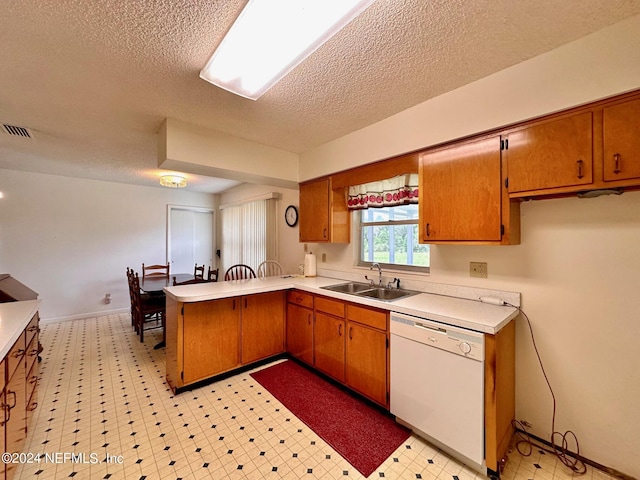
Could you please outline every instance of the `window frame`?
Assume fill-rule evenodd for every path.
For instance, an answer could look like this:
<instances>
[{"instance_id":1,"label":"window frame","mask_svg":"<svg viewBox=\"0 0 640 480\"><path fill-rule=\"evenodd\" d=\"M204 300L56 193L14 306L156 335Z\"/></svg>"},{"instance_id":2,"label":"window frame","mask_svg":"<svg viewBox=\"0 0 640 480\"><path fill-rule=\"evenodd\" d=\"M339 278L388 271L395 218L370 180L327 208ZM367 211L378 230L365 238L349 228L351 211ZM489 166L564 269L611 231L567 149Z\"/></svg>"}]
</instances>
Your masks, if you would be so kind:
<instances>
[{"instance_id":1,"label":"window frame","mask_svg":"<svg viewBox=\"0 0 640 480\"><path fill-rule=\"evenodd\" d=\"M381 221L363 222L362 218L364 210L353 210L352 215L356 218L351 218L356 226L356 231L358 240L356 248L356 266L365 267L371 267L374 263L378 263L385 270L393 270L411 273L430 274L430 247L429 250L429 266L421 266L400 264L392 263L374 262L363 260L363 227L406 225L419 225L419 219L401 220L391 220ZM407 205L398 205L384 208L398 208ZM416 238L416 244L420 244L418 235Z\"/></svg>"}]
</instances>

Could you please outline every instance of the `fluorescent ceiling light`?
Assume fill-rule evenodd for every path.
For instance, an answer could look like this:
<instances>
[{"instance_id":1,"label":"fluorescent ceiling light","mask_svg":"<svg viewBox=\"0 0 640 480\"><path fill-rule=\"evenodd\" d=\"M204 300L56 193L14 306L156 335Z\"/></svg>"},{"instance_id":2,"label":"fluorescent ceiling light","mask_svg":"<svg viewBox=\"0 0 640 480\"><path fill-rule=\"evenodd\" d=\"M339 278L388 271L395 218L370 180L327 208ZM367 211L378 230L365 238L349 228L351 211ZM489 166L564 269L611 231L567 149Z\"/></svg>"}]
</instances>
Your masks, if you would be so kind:
<instances>
[{"instance_id":1,"label":"fluorescent ceiling light","mask_svg":"<svg viewBox=\"0 0 640 480\"><path fill-rule=\"evenodd\" d=\"M200 77L213 84L238 95L255 100L263 94L319 47L370 5L374 0L250 0L240 15L200 73Z\"/></svg>"}]
</instances>

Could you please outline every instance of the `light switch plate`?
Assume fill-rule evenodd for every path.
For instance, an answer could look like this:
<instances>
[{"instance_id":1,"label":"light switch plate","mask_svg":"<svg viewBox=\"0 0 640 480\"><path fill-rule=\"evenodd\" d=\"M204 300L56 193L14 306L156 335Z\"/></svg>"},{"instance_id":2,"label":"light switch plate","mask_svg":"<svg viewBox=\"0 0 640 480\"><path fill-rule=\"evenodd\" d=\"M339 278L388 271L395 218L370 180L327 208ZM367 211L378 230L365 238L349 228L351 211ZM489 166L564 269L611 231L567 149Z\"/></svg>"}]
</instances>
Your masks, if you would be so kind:
<instances>
[{"instance_id":1,"label":"light switch plate","mask_svg":"<svg viewBox=\"0 0 640 480\"><path fill-rule=\"evenodd\" d=\"M470 276L477 278L487 278L487 262L470 262Z\"/></svg>"}]
</instances>

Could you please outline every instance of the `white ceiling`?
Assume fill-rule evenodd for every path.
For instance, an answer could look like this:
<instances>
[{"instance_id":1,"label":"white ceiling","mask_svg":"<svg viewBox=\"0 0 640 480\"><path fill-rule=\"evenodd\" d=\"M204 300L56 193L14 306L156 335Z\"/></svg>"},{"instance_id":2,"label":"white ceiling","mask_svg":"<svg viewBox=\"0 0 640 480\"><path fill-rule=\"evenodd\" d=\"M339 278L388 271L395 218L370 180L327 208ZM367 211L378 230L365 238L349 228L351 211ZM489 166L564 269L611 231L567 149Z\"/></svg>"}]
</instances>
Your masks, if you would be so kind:
<instances>
[{"instance_id":1,"label":"white ceiling","mask_svg":"<svg viewBox=\"0 0 640 480\"><path fill-rule=\"evenodd\" d=\"M373 123L409 107L550 50L640 12L640 0L379 0L256 102L244 99L200 80L198 73L244 5L246 0L4 0L0 20L0 122L33 129L34 139L22 139L0 133L0 168L4 168L143 185L158 186L157 131L164 119L169 117L289 151L299 153ZM237 182L189 175L189 190L214 193L222 191Z\"/></svg>"}]
</instances>

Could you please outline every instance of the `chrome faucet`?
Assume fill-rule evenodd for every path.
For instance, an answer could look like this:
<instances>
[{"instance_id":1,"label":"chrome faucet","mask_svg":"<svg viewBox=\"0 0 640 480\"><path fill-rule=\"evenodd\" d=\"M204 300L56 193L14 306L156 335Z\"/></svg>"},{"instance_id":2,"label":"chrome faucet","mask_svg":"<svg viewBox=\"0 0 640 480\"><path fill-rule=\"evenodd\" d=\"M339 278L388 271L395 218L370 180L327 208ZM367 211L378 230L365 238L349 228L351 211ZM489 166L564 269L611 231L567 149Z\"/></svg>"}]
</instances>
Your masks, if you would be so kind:
<instances>
[{"instance_id":1,"label":"chrome faucet","mask_svg":"<svg viewBox=\"0 0 640 480\"><path fill-rule=\"evenodd\" d=\"M379 263L374 263L370 266L370 270L372 270L375 268L379 269L378 270L379 278L378 285L381 289L383 287L382 276L382 271L381 267Z\"/></svg>"}]
</instances>

